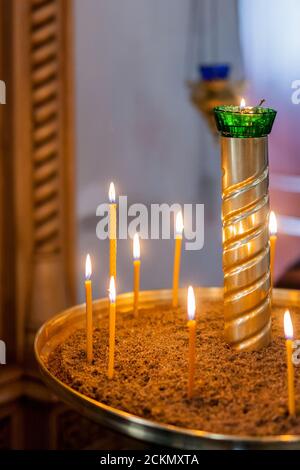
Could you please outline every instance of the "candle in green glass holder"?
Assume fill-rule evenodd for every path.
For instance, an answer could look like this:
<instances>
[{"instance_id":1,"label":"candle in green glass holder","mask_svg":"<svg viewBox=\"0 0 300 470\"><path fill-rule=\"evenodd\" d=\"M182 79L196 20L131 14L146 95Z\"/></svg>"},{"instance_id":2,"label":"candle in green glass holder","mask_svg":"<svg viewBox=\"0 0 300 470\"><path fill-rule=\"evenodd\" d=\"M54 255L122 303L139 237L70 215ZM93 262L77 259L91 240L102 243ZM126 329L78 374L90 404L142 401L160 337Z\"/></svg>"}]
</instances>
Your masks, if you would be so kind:
<instances>
[{"instance_id":1,"label":"candle in green glass holder","mask_svg":"<svg viewBox=\"0 0 300 470\"><path fill-rule=\"evenodd\" d=\"M239 138L256 137L262 137L268 135L271 131L274 120L276 115L276 111L270 108L265 108L260 106L250 107L246 107L243 99L240 106L219 106L214 109L215 117L218 131L220 132L222 136Z\"/></svg>"}]
</instances>

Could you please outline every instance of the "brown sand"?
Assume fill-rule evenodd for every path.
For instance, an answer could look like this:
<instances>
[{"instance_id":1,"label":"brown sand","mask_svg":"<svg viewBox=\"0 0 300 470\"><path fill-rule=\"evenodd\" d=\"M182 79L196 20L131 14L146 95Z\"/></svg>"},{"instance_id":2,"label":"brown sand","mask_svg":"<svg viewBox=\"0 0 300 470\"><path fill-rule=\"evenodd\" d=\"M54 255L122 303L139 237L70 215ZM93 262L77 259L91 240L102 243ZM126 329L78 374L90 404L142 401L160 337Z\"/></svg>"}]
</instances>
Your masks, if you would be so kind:
<instances>
[{"instance_id":1,"label":"brown sand","mask_svg":"<svg viewBox=\"0 0 300 470\"><path fill-rule=\"evenodd\" d=\"M115 377L111 381L107 378L108 346L108 317L103 318L94 331L94 361L92 365L87 364L85 358L85 330L78 330L53 352L47 365L54 375L79 392L111 406L159 422L219 433L257 435L300 434L300 365L295 368L296 399L299 405L298 418L289 418L287 408L287 391L285 341L283 335L283 307L277 306L273 308L273 339L269 347L257 352L235 353L222 338L223 321L221 304L217 302L204 302L197 320L197 339L196 376L194 396L190 401L187 397L187 360L188 334L186 324L186 313L183 309L173 310L166 305L158 311L142 309L137 320L130 312L117 315L116 336ZM300 338L300 308L292 310L295 338Z\"/></svg>"}]
</instances>

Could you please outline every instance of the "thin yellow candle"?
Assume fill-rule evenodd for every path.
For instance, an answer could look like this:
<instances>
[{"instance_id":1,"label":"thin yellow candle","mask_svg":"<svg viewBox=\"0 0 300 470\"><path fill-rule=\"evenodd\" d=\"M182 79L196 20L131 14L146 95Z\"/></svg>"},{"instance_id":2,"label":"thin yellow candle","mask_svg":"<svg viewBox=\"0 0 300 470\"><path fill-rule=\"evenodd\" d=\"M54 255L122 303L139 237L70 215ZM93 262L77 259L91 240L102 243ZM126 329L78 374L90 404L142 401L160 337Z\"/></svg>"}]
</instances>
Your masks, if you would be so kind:
<instances>
[{"instance_id":1,"label":"thin yellow candle","mask_svg":"<svg viewBox=\"0 0 300 470\"><path fill-rule=\"evenodd\" d=\"M290 416L295 416L295 401L294 378L294 368L292 360L293 344L293 327L291 318L289 310L286 310L284 314L284 329L286 340L287 364L287 369L288 391L288 408Z\"/></svg>"},{"instance_id":2,"label":"thin yellow candle","mask_svg":"<svg viewBox=\"0 0 300 470\"><path fill-rule=\"evenodd\" d=\"M269 217L269 228L270 248L270 264L271 282L273 286L274 271L275 255L276 244L277 238L277 222L276 217L274 211L271 211Z\"/></svg>"},{"instance_id":3,"label":"thin yellow candle","mask_svg":"<svg viewBox=\"0 0 300 470\"><path fill-rule=\"evenodd\" d=\"M196 342L196 329L195 312L196 308L194 291L192 286L189 286L188 291L187 302L188 320L187 324L189 332L189 340L188 363L188 399L192 398L194 385L195 367Z\"/></svg>"},{"instance_id":4,"label":"thin yellow candle","mask_svg":"<svg viewBox=\"0 0 300 470\"><path fill-rule=\"evenodd\" d=\"M86 258L85 273L85 283L86 305L86 351L87 361L91 363L93 359L93 321L92 298L92 287L91 276L92 272L91 259L88 253Z\"/></svg>"},{"instance_id":5,"label":"thin yellow candle","mask_svg":"<svg viewBox=\"0 0 300 470\"><path fill-rule=\"evenodd\" d=\"M112 275L116 280L116 270L117 248L117 217L116 210L117 208L115 187L112 181L109 188L109 202L110 200L109 209L109 228L110 250L110 279Z\"/></svg>"},{"instance_id":6,"label":"thin yellow candle","mask_svg":"<svg viewBox=\"0 0 300 470\"><path fill-rule=\"evenodd\" d=\"M137 317L138 313L139 291L140 285L140 246L139 237L137 233L134 235L133 244L133 253L134 275L134 300L133 307L134 313Z\"/></svg>"},{"instance_id":7,"label":"thin yellow candle","mask_svg":"<svg viewBox=\"0 0 300 470\"><path fill-rule=\"evenodd\" d=\"M115 345L115 334L116 312L116 293L115 280L113 276L110 278L109 295L109 302L110 300L109 307L109 353L108 374L108 378L112 380L114 373L114 367Z\"/></svg>"},{"instance_id":8,"label":"thin yellow candle","mask_svg":"<svg viewBox=\"0 0 300 470\"><path fill-rule=\"evenodd\" d=\"M178 296L179 280L180 272L181 250L182 243L183 221L182 213L183 212L179 211L176 216L175 229L175 245L174 256L173 279L173 294L172 303L175 308L178 306Z\"/></svg>"}]
</instances>

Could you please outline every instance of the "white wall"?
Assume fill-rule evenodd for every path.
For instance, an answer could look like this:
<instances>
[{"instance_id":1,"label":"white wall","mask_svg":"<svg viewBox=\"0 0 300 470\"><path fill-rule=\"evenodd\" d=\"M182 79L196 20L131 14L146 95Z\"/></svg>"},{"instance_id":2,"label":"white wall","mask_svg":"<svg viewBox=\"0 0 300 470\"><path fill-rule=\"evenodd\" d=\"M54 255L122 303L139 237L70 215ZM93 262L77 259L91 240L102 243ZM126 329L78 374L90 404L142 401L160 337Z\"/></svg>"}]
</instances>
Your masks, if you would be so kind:
<instances>
[{"instance_id":1,"label":"white wall","mask_svg":"<svg viewBox=\"0 0 300 470\"><path fill-rule=\"evenodd\" d=\"M300 245L299 241L300 229L300 135L300 105L293 104L291 97L294 90L291 87L293 80L300 80L300 67L299 63L300 53L300 0L239 0L241 27L241 34L246 71L250 86L248 96L248 102L257 102L262 98L266 99L266 105L275 108L278 112L269 143L271 202L272 207L279 217L279 233L276 257L276 273L279 277L294 261L300 259Z\"/></svg>"},{"instance_id":2,"label":"white wall","mask_svg":"<svg viewBox=\"0 0 300 470\"><path fill-rule=\"evenodd\" d=\"M127 195L132 202L206 202L205 248L200 252L187 252L183 254L182 283L214 285L222 283L221 260L219 147L208 133L206 125L189 102L185 81L188 77L187 66L191 6L196 3L191 0L76 0L77 151L79 244L78 251L79 286L82 286L84 256L88 250L92 255L95 268L96 294L106 292L108 270L107 243L98 241L95 234L96 221L95 212L97 204L106 200L109 182L113 179L119 193ZM238 42L236 38L235 2L227 0L227 9L221 0L199 0L203 7L199 27L198 62L216 59L217 53L225 60L238 61ZM171 283L173 246L172 241L144 241L142 248L142 288L169 287ZM131 290L131 242L125 241L119 244L118 273L118 291ZM227 14L229 38L224 36L224 25L217 44L213 36L212 24L222 24ZM218 5L218 19L214 18L211 4Z\"/></svg>"}]
</instances>

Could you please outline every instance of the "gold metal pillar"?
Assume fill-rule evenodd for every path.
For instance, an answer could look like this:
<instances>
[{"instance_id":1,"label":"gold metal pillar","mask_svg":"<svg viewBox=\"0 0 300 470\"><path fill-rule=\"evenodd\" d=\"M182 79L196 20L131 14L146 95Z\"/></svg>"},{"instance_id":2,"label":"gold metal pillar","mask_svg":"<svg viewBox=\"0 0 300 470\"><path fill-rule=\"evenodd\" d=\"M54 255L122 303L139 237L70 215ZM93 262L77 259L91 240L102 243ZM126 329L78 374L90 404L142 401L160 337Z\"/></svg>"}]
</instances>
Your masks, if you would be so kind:
<instances>
[{"instance_id":1,"label":"gold metal pillar","mask_svg":"<svg viewBox=\"0 0 300 470\"><path fill-rule=\"evenodd\" d=\"M268 218L269 213L268 174L268 140L267 136L255 138L241 138L221 137L222 189L223 262L224 282L224 300L225 334L226 339L235 349L244 350L258 349L265 346L269 343L271 335L271 302L270 261Z\"/></svg>"}]
</instances>

